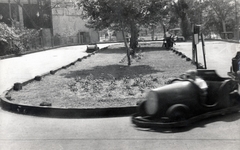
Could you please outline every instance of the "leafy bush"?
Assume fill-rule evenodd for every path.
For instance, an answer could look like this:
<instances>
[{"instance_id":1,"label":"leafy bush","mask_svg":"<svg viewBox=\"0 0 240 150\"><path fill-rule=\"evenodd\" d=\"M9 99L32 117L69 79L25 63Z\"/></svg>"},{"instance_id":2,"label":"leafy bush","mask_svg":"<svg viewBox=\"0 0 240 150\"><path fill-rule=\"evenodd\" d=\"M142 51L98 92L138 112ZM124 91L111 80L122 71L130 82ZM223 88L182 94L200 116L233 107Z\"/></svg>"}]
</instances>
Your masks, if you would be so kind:
<instances>
[{"instance_id":1,"label":"leafy bush","mask_svg":"<svg viewBox=\"0 0 240 150\"><path fill-rule=\"evenodd\" d=\"M8 26L4 23L0 23L0 55L16 54L20 54L25 51L28 51L33 47L32 42L33 39L39 38L39 31L41 30L29 29L25 29L27 28L21 29L14 27L10 27Z\"/></svg>"}]
</instances>

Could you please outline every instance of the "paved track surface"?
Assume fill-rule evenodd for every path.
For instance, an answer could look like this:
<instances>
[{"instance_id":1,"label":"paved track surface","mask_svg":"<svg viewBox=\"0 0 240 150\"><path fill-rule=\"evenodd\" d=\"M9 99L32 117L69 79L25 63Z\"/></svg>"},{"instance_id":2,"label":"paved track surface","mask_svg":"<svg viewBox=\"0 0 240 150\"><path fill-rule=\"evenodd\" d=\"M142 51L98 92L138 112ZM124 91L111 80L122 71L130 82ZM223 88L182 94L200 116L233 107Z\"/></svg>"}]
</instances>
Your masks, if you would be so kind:
<instances>
[{"instance_id":1,"label":"paved track surface","mask_svg":"<svg viewBox=\"0 0 240 150\"><path fill-rule=\"evenodd\" d=\"M219 75L226 77L228 72L230 71L231 61L232 58L235 57L237 51L240 51L240 44L234 43L225 42L221 41L207 41L209 42L205 42L205 52L207 67L207 69L213 69L217 71ZM189 57L192 58L192 43L190 42L185 42L181 43L177 43L175 46L175 48ZM200 42L197 46L197 49L198 59L200 63L204 64L203 55L203 50L202 45Z\"/></svg>"},{"instance_id":2,"label":"paved track surface","mask_svg":"<svg viewBox=\"0 0 240 150\"><path fill-rule=\"evenodd\" d=\"M47 118L22 115L0 110L0 150L74 150L78 149L85 150L130 150L134 149L141 150L149 149L166 150L239 150L240 148L240 114L238 113L232 115L215 117L200 122L188 128L180 129L172 129L152 130L136 128L131 122L130 117L111 118L77 119ZM74 61L81 56L86 55L84 48L81 49L77 48L74 50L68 47L52 51L40 52L44 54L33 54L4 60L0 60L1 78L0 77L1 92L11 87L14 82L24 81L37 75L47 72L52 69L66 65L66 63ZM225 54L231 54L221 49L217 50L218 56L214 53L216 59L224 60L224 64L219 71L224 70L228 70L231 56ZM175 46L188 52L187 48L189 43L180 43ZM46 68L51 64L58 64L52 68ZM40 59L43 64L36 67ZM21 65L17 59L23 59ZM6 66L6 63L12 60L13 61L7 64L12 66ZM59 58L59 60L54 60L54 58ZM210 56L210 50L207 55ZM27 68L31 66L34 68ZM211 58L208 62L210 63ZM42 72L37 71L42 70Z\"/></svg>"}]
</instances>

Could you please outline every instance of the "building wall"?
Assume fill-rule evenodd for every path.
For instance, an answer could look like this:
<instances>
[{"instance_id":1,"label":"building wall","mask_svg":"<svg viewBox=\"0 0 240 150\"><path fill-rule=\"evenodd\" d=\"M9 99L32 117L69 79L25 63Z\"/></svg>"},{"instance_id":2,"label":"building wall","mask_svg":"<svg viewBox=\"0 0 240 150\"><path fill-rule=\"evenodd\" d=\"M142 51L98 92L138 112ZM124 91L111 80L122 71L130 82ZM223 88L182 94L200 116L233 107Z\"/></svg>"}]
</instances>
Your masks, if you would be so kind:
<instances>
[{"instance_id":1,"label":"building wall","mask_svg":"<svg viewBox=\"0 0 240 150\"><path fill-rule=\"evenodd\" d=\"M94 43L99 42L99 34L98 32L93 30L86 27L85 26L85 21L81 19L81 10L78 9L75 4L72 0L51 0L52 10L51 9L52 21L52 30L51 28L43 29L47 32L49 32L54 35L52 36L58 35L61 37L66 37L71 36L74 43L83 43L81 44ZM23 10L19 5L18 8L19 19L18 21L21 27L26 26L24 25L24 21L23 14L24 14ZM37 4L39 0L20 0L21 4ZM3 3L8 4L9 0L0 0L0 4ZM14 4L16 0L10 0L10 4L11 3Z\"/></svg>"},{"instance_id":2,"label":"building wall","mask_svg":"<svg viewBox=\"0 0 240 150\"><path fill-rule=\"evenodd\" d=\"M1 11L0 9L0 14L2 14L4 18L4 19L8 19L7 21L5 20L4 22L9 25L11 25L10 18L12 18L14 20L14 24L18 26L17 27L23 28L25 26L24 23L24 19L23 14L24 14L23 10L21 6L16 4L16 0L0 0L0 4L1 6L5 6L6 8L3 10ZM32 5L30 4L35 4L35 5L37 4L37 0L20 0L20 3L23 5L28 4ZM12 6L17 6L18 13L12 13L14 12L13 8L15 8ZM11 6L11 12L10 9L9 10L10 7L8 6ZM17 16L13 15L16 14L17 14ZM11 13L11 17L10 16ZM3 11L5 12L2 12Z\"/></svg>"},{"instance_id":3,"label":"building wall","mask_svg":"<svg viewBox=\"0 0 240 150\"><path fill-rule=\"evenodd\" d=\"M61 3L57 0L53 0L52 3L52 7L54 7L52 10L52 17L53 31L53 35L60 35L61 37L72 36L74 41L76 42L77 41L83 44L88 43L95 43L99 41L99 37L97 32L92 29L85 27L85 21L81 19L81 10L77 8L73 2L66 0L65 2Z\"/></svg>"}]
</instances>

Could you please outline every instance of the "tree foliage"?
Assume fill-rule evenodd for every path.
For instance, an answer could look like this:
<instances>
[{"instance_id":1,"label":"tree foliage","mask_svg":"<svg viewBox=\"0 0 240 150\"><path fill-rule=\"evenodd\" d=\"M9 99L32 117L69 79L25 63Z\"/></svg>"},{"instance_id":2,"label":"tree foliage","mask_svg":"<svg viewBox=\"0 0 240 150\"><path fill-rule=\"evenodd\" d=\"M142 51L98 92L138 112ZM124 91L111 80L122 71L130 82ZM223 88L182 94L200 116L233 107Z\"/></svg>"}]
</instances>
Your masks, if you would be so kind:
<instances>
[{"instance_id":1,"label":"tree foliage","mask_svg":"<svg viewBox=\"0 0 240 150\"><path fill-rule=\"evenodd\" d=\"M222 35L223 38L226 38L222 32L233 31L235 22L234 23L235 17L235 4L234 0L208 0L204 2L208 5L207 10L209 10L205 12L206 18L205 16L206 21L205 22L207 27L215 27L218 34Z\"/></svg>"},{"instance_id":2,"label":"tree foliage","mask_svg":"<svg viewBox=\"0 0 240 150\"><path fill-rule=\"evenodd\" d=\"M0 55L4 55L13 53L16 54L20 54L21 52L29 50L31 41L39 36L39 30L32 29L28 29L24 28L25 29L19 29L13 26L14 27L10 27L8 26L4 23L0 23L0 49L2 49L2 52L1 50Z\"/></svg>"},{"instance_id":3,"label":"tree foliage","mask_svg":"<svg viewBox=\"0 0 240 150\"><path fill-rule=\"evenodd\" d=\"M176 1L172 1L173 4L172 7L173 14L179 18L180 20L180 27L182 31L182 34L187 40L188 38L189 37L191 33L191 29L189 19L188 13L189 7L189 3L188 5L187 0L180 0Z\"/></svg>"},{"instance_id":4,"label":"tree foliage","mask_svg":"<svg viewBox=\"0 0 240 150\"><path fill-rule=\"evenodd\" d=\"M235 6L235 0L179 0L174 2L175 7L173 10L177 16L181 19L181 21L187 17L190 22L188 23L197 24L201 24L202 26L202 32L206 35L210 34L212 32L216 33L214 34L222 35L221 33L228 31L233 31L234 29L234 25L237 24L235 20L235 13L236 9L234 8ZM184 29L186 29L186 25L185 27L181 27L184 33ZM240 2L236 1L238 7ZM237 8L239 11L239 7ZM190 31L189 27L188 30ZM182 23L181 26L183 25Z\"/></svg>"},{"instance_id":5,"label":"tree foliage","mask_svg":"<svg viewBox=\"0 0 240 150\"><path fill-rule=\"evenodd\" d=\"M122 31L123 36L125 32L129 32L131 35L130 46L134 53L136 49L138 44L137 40L139 35L138 36L140 26L148 26L158 22L161 15L159 15L167 0L130 0L132 1L126 0L84 0L80 3L83 9L83 15L82 17L88 20L86 26L98 30L106 29L106 28L118 31ZM130 66L130 61L129 50L128 51L128 63ZM128 47L125 40L125 44L128 50Z\"/></svg>"},{"instance_id":6,"label":"tree foliage","mask_svg":"<svg viewBox=\"0 0 240 150\"><path fill-rule=\"evenodd\" d=\"M129 30L130 30L130 26L132 22L136 23L137 24L141 24L147 12L147 10L144 4L145 4L145 0L135 0L131 1L127 0L83 0L81 4L82 4L83 8L83 18L88 19L88 21L87 26L93 28L100 30L107 28L110 28L116 30L122 30L121 23L125 23L124 27Z\"/></svg>"},{"instance_id":7,"label":"tree foliage","mask_svg":"<svg viewBox=\"0 0 240 150\"><path fill-rule=\"evenodd\" d=\"M169 21L173 20L173 18L171 14L170 16L171 10L169 0L160 0L162 1L156 0L152 0L149 4L148 2L148 7L147 5L148 11L149 13L146 15L145 20L148 20L148 25L146 26L152 26L153 28L159 25L157 24L160 24L163 28L164 34L167 27L168 29L171 25L171 22Z\"/></svg>"}]
</instances>

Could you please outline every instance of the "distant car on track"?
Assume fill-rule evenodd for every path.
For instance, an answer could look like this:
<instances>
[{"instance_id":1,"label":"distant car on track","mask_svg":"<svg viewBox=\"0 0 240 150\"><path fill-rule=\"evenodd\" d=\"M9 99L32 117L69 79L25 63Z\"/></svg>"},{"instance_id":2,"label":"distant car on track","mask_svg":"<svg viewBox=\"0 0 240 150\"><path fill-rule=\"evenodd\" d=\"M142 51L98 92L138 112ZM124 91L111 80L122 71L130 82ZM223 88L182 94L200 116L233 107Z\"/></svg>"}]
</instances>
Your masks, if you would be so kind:
<instances>
[{"instance_id":1,"label":"distant car on track","mask_svg":"<svg viewBox=\"0 0 240 150\"><path fill-rule=\"evenodd\" d=\"M178 36L180 35L176 36L176 42L185 42L186 41L184 37L182 36Z\"/></svg>"},{"instance_id":2,"label":"distant car on track","mask_svg":"<svg viewBox=\"0 0 240 150\"><path fill-rule=\"evenodd\" d=\"M175 41L178 42L184 42L187 40L183 37L185 36L182 36L180 31L182 30L179 28L173 28L175 29L170 29L169 32L171 33L176 37Z\"/></svg>"}]
</instances>

